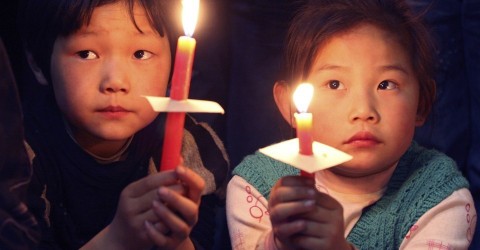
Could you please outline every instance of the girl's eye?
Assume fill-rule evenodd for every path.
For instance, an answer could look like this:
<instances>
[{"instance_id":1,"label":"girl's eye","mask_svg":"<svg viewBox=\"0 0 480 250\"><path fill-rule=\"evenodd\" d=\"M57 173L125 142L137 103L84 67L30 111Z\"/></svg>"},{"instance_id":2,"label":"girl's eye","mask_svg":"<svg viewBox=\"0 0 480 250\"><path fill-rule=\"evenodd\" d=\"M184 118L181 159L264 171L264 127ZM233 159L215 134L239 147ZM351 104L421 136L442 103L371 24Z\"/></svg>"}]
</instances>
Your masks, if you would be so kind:
<instances>
[{"instance_id":1,"label":"girl's eye","mask_svg":"<svg viewBox=\"0 0 480 250\"><path fill-rule=\"evenodd\" d=\"M378 89L385 90L390 90L398 88L398 85L390 81L385 80L383 81L378 85Z\"/></svg>"},{"instance_id":2,"label":"girl's eye","mask_svg":"<svg viewBox=\"0 0 480 250\"><path fill-rule=\"evenodd\" d=\"M145 50L138 50L134 52L134 56L136 59L145 60L150 58L154 55L152 53Z\"/></svg>"},{"instance_id":3,"label":"girl's eye","mask_svg":"<svg viewBox=\"0 0 480 250\"><path fill-rule=\"evenodd\" d=\"M333 89L343 89L345 88L344 84L337 80L332 80L328 82L328 88Z\"/></svg>"},{"instance_id":4,"label":"girl's eye","mask_svg":"<svg viewBox=\"0 0 480 250\"><path fill-rule=\"evenodd\" d=\"M98 58L98 57L94 52L87 50L84 50L80 51L76 53L79 57L83 59L90 60Z\"/></svg>"}]
</instances>

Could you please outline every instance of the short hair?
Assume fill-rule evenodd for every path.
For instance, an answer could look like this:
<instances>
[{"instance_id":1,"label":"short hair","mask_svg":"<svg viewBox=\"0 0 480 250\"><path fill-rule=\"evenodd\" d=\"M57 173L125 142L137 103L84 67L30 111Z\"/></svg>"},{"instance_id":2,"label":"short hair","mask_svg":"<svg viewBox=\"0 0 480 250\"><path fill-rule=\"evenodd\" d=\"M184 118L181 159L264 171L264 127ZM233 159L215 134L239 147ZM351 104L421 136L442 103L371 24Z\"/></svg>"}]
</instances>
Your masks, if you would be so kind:
<instances>
[{"instance_id":1,"label":"short hair","mask_svg":"<svg viewBox=\"0 0 480 250\"><path fill-rule=\"evenodd\" d=\"M170 41L170 46L173 52L173 38L176 31L171 27L177 27L171 23L172 21L172 3L178 1L166 0L50 0L46 1L40 0L24 0L20 6L20 12L18 21L22 38L24 43L25 49L32 55L35 62L48 80L51 80L50 71L50 64L54 43L58 37L64 37L72 34L79 30L84 24L88 25L90 21L95 8L104 5L119 2L124 2L128 8L131 19L138 30L142 32L138 27L135 21L133 13L134 4L139 4L143 7L147 14L150 25L157 31L160 36L166 36Z\"/></svg>"},{"instance_id":2,"label":"short hair","mask_svg":"<svg viewBox=\"0 0 480 250\"><path fill-rule=\"evenodd\" d=\"M280 75L281 79L289 84L293 84L303 80L310 72L319 48L335 35L351 30L361 24L367 23L387 31L396 36L409 55L414 71L419 83L419 106L416 113L425 117L430 113L435 97L434 64L434 50L431 36L420 15L414 15L408 5L402 0L309 0L298 11L292 20L287 34L283 59Z\"/></svg>"}]
</instances>

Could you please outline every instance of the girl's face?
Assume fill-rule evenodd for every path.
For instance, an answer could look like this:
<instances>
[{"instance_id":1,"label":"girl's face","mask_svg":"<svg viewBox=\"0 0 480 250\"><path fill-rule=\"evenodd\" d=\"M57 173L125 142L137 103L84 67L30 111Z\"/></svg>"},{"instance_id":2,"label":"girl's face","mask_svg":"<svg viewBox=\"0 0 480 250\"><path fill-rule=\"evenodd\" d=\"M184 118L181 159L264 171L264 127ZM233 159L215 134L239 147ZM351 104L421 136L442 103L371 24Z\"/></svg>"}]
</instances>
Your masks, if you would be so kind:
<instances>
[{"instance_id":1,"label":"girl's face","mask_svg":"<svg viewBox=\"0 0 480 250\"><path fill-rule=\"evenodd\" d=\"M145 11L136 4L134 10L136 23L142 32L137 29L132 22L127 9L122 0L118 2L98 7L94 11L90 23L68 37L59 37L54 44L51 66L52 82L57 102L62 112L72 128L75 137L82 146L116 143L121 146L132 135L152 122L157 115L142 95L165 96L171 64L169 44L167 37L162 37L150 26Z\"/></svg>"},{"instance_id":2,"label":"girl's face","mask_svg":"<svg viewBox=\"0 0 480 250\"><path fill-rule=\"evenodd\" d=\"M332 146L353 156L352 160L332 169L335 173L353 177L370 176L393 168L410 145L413 137L415 126L423 124L423 119L417 118L417 110L419 95L419 85L414 74L409 56L394 36L372 25L366 24L357 27L348 32L337 35L330 39L319 51L308 78L308 82L312 83L315 87L315 94L309 109L313 114L314 140ZM285 98L284 108L290 103L290 99ZM284 116L292 114L283 111Z\"/></svg>"}]
</instances>

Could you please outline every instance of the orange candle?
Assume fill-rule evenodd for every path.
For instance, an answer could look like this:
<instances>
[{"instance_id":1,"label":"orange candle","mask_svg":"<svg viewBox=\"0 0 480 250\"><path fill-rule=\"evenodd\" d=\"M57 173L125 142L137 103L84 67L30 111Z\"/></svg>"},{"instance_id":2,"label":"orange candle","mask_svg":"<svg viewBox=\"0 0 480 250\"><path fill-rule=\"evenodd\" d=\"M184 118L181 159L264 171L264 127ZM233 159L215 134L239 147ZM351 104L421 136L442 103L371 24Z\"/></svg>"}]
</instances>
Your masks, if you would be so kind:
<instances>
[{"instance_id":1,"label":"orange candle","mask_svg":"<svg viewBox=\"0 0 480 250\"><path fill-rule=\"evenodd\" d=\"M296 107L299 112L294 114L295 119L297 136L299 143L299 153L303 155L313 155L312 144L313 144L312 123L312 114L307 112L310 102L313 96L313 85L306 83L301 83L296 89L293 96ZM304 176L313 177L313 174L308 173L302 170L300 175Z\"/></svg>"},{"instance_id":2,"label":"orange candle","mask_svg":"<svg viewBox=\"0 0 480 250\"><path fill-rule=\"evenodd\" d=\"M299 153L305 155L313 155L312 146L313 141L312 130L312 115L313 114L304 112L305 113L295 113L294 115L296 123L297 129L296 127L297 137L299 140Z\"/></svg>"},{"instance_id":3,"label":"orange candle","mask_svg":"<svg viewBox=\"0 0 480 250\"><path fill-rule=\"evenodd\" d=\"M181 36L178 40L171 88L170 93L170 98L174 100L181 100L188 99L194 55L196 43L195 39L191 37L195 28L196 21L198 16L199 0L183 0L183 12L182 17L186 36ZM165 127L165 131L160 168L161 171L174 169L179 165L180 161L183 132L185 117L185 113L181 112L169 112L167 116Z\"/></svg>"}]
</instances>

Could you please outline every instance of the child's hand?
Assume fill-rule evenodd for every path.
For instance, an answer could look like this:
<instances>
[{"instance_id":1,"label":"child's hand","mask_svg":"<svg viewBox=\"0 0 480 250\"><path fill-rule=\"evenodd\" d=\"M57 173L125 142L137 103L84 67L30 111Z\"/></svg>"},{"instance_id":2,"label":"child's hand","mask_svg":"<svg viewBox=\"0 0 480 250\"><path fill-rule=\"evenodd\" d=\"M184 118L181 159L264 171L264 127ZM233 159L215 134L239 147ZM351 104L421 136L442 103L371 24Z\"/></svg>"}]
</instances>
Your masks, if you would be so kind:
<instances>
[{"instance_id":1,"label":"child's hand","mask_svg":"<svg viewBox=\"0 0 480 250\"><path fill-rule=\"evenodd\" d=\"M280 179L274 187L271 192L269 203L269 212L276 244L281 249L352 249L344 237L343 210L342 206L334 199L326 194L321 193L316 190L312 179L299 176L289 176Z\"/></svg>"},{"instance_id":2,"label":"child's hand","mask_svg":"<svg viewBox=\"0 0 480 250\"><path fill-rule=\"evenodd\" d=\"M189 238L190 233L193 227L196 223L198 219L198 208L200 204L202 192L205 185L204 180L194 172L180 165L176 170L178 178L184 189L180 191L178 187L159 187L158 192L161 202L157 201L153 201L153 210L160 220L158 223L154 224L147 222L146 224L147 232L151 240L161 249L193 249L193 245Z\"/></svg>"},{"instance_id":3,"label":"child's hand","mask_svg":"<svg viewBox=\"0 0 480 250\"><path fill-rule=\"evenodd\" d=\"M146 221L153 223L159 222L158 217L152 208L152 201L159 200L158 188L164 186L175 186L178 182L177 174L172 170L163 172L147 176L127 186L120 195L119 202L115 216L110 225L101 232L103 236L100 241L94 242L93 246L101 246L110 245L110 247L117 249L143 249L151 247L154 244L149 235L145 226Z\"/></svg>"}]
</instances>

